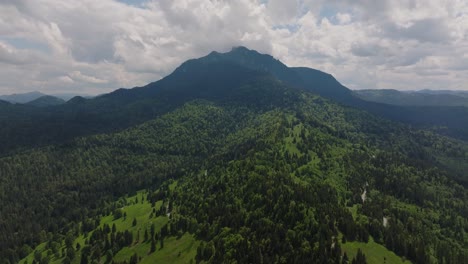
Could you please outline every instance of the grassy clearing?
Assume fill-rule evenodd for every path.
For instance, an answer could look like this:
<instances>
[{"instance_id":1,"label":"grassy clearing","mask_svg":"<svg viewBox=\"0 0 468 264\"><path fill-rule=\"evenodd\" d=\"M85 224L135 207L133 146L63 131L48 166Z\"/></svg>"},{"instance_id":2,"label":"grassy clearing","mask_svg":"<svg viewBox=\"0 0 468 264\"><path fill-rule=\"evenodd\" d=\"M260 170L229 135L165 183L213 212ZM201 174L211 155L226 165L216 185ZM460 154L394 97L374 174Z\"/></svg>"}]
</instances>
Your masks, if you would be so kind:
<instances>
[{"instance_id":1,"label":"grassy clearing","mask_svg":"<svg viewBox=\"0 0 468 264\"><path fill-rule=\"evenodd\" d=\"M343 251L347 254L349 259L352 260L356 255L359 247L365 255L368 263L371 264L380 264L384 263L389 264L408 264L412 262L405 260L398 256L394 253L383 246L377 243L370 236L369 243L357 242L348 242L341 245Z\"/></svg>"},{"instance_id":2,"label":"grassy clearing","mask_svg":"<svg viewBox=\"0 0 468 264\"><path fill-rule=\"evenodd\" d=\"M26 263L32 263L34 259L35 252L41 252L43 256L46 256L46 252L44 252L44 249L46 245L46 243L41 243L35 248L33 252L32 252L21 261L20 262L21 264Z\"/></svg>"},{"instance_id":3,"label":"grassy clearing","mask_svg":"<svg viewBox=\"0 0 468 264\"><path fill-rule=\"evenodd\" d=\"M151 224L154 224L156 232L159 232L162 227L169 222L169 218L165 216L154 217L153 210L150 203L146 200L143 192L139 192L134 196L126 198L127 205L121 208L126 217L116 219L111 215L102 217L100 221L100 228L106 224L111 227L115 224L117 231L130 230L133 234L135 243L130 247L126 247L117 252L113 259L120 262L127 261L136 253L141 257L140 263L189 263L194 260L199 243L194 236L187 233L183 235L179 238L175 237L169 237L164 240L164 247L161 248L159 242L157 245L157 250L149 255L151 244L149 241L144 241L144 234L146 229L150 233ZM25 258L19 262L22 264L32 263L34 259L34 252L39 252L44 258L49 254L46 248L46 243L42 243L36 247L34 251ZM59 264L63 262L64 258L60 256L49 255L49 259L48 263L55 264ZM84 247L86 238L83 234L74 240L74 246L78 243ZM77 256L72 262L72 264L80 264L80 251L75 252ZM155 205L155 210L158 210L162 205L162 201L158 201ZM170 187L174 188L178 182L173 182ZM59 252L61 252L65 245L61 245ZM133 225L134 218L138 224ZM105 261L105 256L100 259ZM92 235L88 233L87 237Z\"/></svg>"},{"instance_id":4,"label":"grassy clearing","mask_svg":"<svg viewBox=\"0 0 468 264\"><path fill-rule=\"evenodd\" d=\"M143 237L145 229L149 230L152 224L154 223L157 231L170 220L166 216L155 217L150 217L153 211L150 203L146 201L141 202L141 194L138 194L132 197L126 199L131 204L122 208L122 212L126 213L126 216L115 220L113 215L103 217L101 220L101 226L107 224L112 227L115 224L118 231L128 230L132 232L135 239L139 231L141 239ZM162 201L158 201L155 206L157 211L162 205ZM134 221L135 218L137 222L136 226L133 226L132 222Z\"/></svg>"},{"instance_id":5,"label":"grassy clearing","mask_svg":"<svg viewBox=\"0 0 468 264\"><path fill-rule=\"evenodd\" d=\"M296 145L302 141L300 134L303 129L303 125L299 124L294 127L291 132L291 135L285 138L285 150L291 155L296 154L299 158L303 155L299 150Z\"/></svg>"},{"instance_id":6,"label":"grassy clearing","mask_svg":"<svg viewBox=\"0 0 468 264\"><path fill-rule=\"evenodd\" d=\"M350 211L353 217L353 219L355 219L356 220L358 215L357 210L358 212L358 206L362 206L361 205L355 204L351 207L348 207L348 208Z\"/></svg>"},{"instance_id":7,"label":"grassy clearing","mask_svg":"<svg viewBox=\"0 0 468 264\"><path fill-rule=\"evenodd\" d=\"M195 258L196 254L196 250L199 244L192 235L188 234L184 234L181 238L171 237L164 241L164 246L162 249L158 244L157 250L153 254L149 255L144 255L140 263L144 264L161 263L191 263ZM147 243L142 251L149 250L150 243Z\"/></svg>"}]
</instances>

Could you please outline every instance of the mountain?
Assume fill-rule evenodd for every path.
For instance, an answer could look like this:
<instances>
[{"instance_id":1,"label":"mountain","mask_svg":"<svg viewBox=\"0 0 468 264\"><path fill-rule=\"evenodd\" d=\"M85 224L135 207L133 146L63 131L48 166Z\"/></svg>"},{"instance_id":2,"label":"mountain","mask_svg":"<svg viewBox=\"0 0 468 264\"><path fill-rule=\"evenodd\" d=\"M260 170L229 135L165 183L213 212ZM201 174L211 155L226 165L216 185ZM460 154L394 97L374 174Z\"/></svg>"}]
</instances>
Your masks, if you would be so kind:
<instances>
[{"instance_id":1,"label":"mountain","mask_svg":"<svg viewBox=\"0 0 468 264\"><path fill-rule=\"evenodd\" d=\"M308 90L327 98L343 101L349 100L353 100L353 95L350 90L343 86L331 75L317 70L303 67L290 68L271 56L266 54L261 54L256 51L248 49L244 47L237 47L226 53L222 53L212 52L207 56L193 62L198 63L204 61L211 62L226 61L234 63L253 70L270 74L289 85L294 87Z\"/></svg>"},{"instance_id":2,"label":"mountain","mask_svg":"<svg viewBox=\"0 0 468 264\"><path fill-rule=\"evenodd\" d=\"M456 92L450 92L450 91L434 93L435 92L417 91L408 91L404 92L402 91L382 89L383 90L355 90L354 93L359 97L367 101L396 105L407 106L468 106L468 97L458 96Z\"/></svg>"},{"instance_id":3,"label":"mountain","mask_svg":"<svg viewBox=\"0 0 468 264\"><path fill-rule=\"evenodd\" d=\"M26 103L27 104L32 106L41 107L54 106L58 105L66 103L64 102L66 101L62 99L57 97L46 95L45 95Z\"/></svg>"},{"instance_id":4,"label":"mountain","mask_svg":"<svg viewBox=\"0 0 468 264\"><path fill-rule=\"evenodd\" d=\"M244 47L232 48L230 52L222 54L213 52L207 56L195 61L229 61L260 72L267 72L290 86L309 91L330 99L345 105L371 112L382 117L396 121L408 123L422 128L433 129L442 134L456 137L464 139L468 139L468 118L468 109L457 106L406 106L402 107L370 102L363 100L357 96L349 89L342 85L332 76L317 70L302 67L296 68L290 68L269 55L262 54Z\"/></svg>"},{"instance_id":5,"label":"mountain","mask_svg":"<svg viewBox=\"0 0 468 264\"><path fill-rule=\"evenodd\" d=\"M441 134L468 140L468 109L459 107L405 106L395 106L365 101L355 96L352 91L342 85L331 75L317 70L306 68L290 68L272 57L243 47L237 47L226 53L213 52L204 57L185 62L172 73L159 81L131 89L121 89L89 99L82 97L73 98L65 104L41 109L30 109L18 106L11 106L8 111L0 112L0 118L8 129L0 130L0 155L36 146L66 142L76 137L118 131L148 121L172 110L193 99L209 97L213 99L220 98L224 91L237 86L256 76L270 76L293 88L314 93L347 106L361 109L391 120L407 123L421 128L430 129ZM203 86L207 90L199 90Z\"/></svg>"},{"instance_id":6,"label":"mountain","mask_svg":"<svg viewBox=\"0 0 468 264\"><path fill-rule=\"evenodd\" d=\"M69 100L66 104L42 109L36 109L32 112L20 106L12 106L9 111L0 113L0 119L4 113L5 125L8 129L0 130L3 137L0 137L0 150L4 153L32 146L38 146L52 143L65 142L75 137L80 136L119 130L144 122L172 110L193 99L204 98L218 100L224 99L223 94L231 89L259 76L264 76L268 74L253 71L232 63L214 63L193 67L193 71L187 74L183 70L184 64L167 77L162 80L140 88L130 89L120 89L108 94L91 99L86 99L82 97L75 97ZM14 134L10 131L23 131ZM13 116L9 113L18 113Z\"/></svg>"},{"instance_id":7,"label":"mountain","mask_svg":"<svg viewBox=\"0 0 468 264\"><path fill-rule=\"evenodd\" d=\"M42 93L37 91L35 91L31 92L18 94L4 95L0 95L0 99L6 101L13 103L21 103L21 104L29 102L38 98L45 95L45 94Z\"/></svg>"},{"instance_id":8,"label":"mountain","mask_svg":"<svg viewBox=\"0 0 468 264\"><path fill-rule=\"evenodd\" d=\"M167 77L143 87L118 90L89 100L78 96L61 105L42 108L25 105L6 105L0 112L0 139L11 152L3 151L0 165L0 263L125 263L321 263L367 263L407 263L405 259L415 263L463 263L468 257L468 185L467 142L384 118L362 108L416 110L407 108L364 102L326 73L306 68L289 68L271 57L243 48L237 48L225 54L212 53L205 57L185 62Z\"/></svg>"},{"instance_id":9,"label":"mountain","mask_svg":"<svg viewBox=\"0 0 468 264\"><path fill-rule=\"evenodd\" d=\"M95 96L87 94L83 94L69 93L54 93L50 95L61 99L65 101L67 101L71 99L76 96L79 96L90 99L94 97L96 97Z\"/></svg>"},{"instance_id":10,"label":"mountain","mask_svg":"<svg viewBox=\"0 0 468 264\"><path fill-rule=\"evenodd\" d=\"M30 92L18 94L4 95L0 95L0 100L8 101L9 102L13 103L26 104L46 96L47 100L48 101L52 99L51 97L54 97L61 100L66 101L67 101L76 96L77 96L77 94L69 93L60 93L48 95L37 91L32 91L34 92ZM94 97L90 95L80 95L83 97L88 98L88 99ZM54 100L57 105L58 101Z\"/></svg>"}]
</instances>

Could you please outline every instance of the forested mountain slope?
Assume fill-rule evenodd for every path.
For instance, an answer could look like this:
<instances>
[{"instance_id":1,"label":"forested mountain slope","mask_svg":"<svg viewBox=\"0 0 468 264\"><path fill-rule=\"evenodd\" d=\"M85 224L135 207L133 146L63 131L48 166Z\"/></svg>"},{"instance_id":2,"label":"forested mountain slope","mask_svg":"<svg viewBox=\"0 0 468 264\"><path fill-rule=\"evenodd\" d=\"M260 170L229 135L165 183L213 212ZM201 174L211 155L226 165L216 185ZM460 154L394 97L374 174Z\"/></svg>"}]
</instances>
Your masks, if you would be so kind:
<instances>
[{"instance_id":1,"label":"forested mountain slope","mask_svg":"<svg viewBox=\"0 0 468 264\"><path fill-rule=\"evenodd\" d=\"M244 47L238 47L227 53L219 53L213 52L207 56L190 62L200 62L205 61L216 62L229 61L256 71L266 72L271 74L286 84L297 88L306 90L348 106L361 109L376 114L385 118L418 126L418 127L432 129L439 133L468 140L468 109L463 107L451 106L402 106L390 105L362 100L351 91L336 80L332 75L313 69L302 67L288 67L278 60L269 55L259 53Z\"/></svg>"},{"instance_id":2,"label":"forested mountain slope","mask_svg":"<svg viewBox=\"0 0 468 264\"><path fill-rule=\"evenodd\" d=\"M332 75L313 69L288 67L272 57L243 47L238 47L227 53L213 52L202 58L187 61L165 78L145 86L131 89L119 89L111 93L88 99L77 96L64 104L43 109L29 108L19 105L10 105L0 112L0 124L4 129L0 129L0 156L34 147L66 142L77 137L102 133L116 132L158 117L193 99L219 96L217 88L221 86L227 89L237 86L259 75L269 75L294 88L308 91L342 104L367 111L392 120L403 122L422 128L430 129L441 134L468 140L468 109L461 107L452 107L448 106L432 107L395 106L365 101L355 96L352 91L342 85ZM206 88L202 91L198 90L201 86Z\"/></svg>"},{"instance_id":3,"label":"forested mountain slope","mask_svg":"<svg viewBox=\"0 0 468 264\"><path fill-rule=\"evenodd\" d=\"M310 263L337 263L344 259L343 244L372 239L388 249L417 263L463 263L468 257L468 193L466 189L466 174L450 161L465 159L468 151L466 143L382 119L366 112L346 107L308 92L290 87L268 74L247 69L231 63L208 63L203 66L184 64L169 77L158 83L158 89L144 88L118 91L98 98L109 109L124 109L138 112L144 109L158 111L156 118L119 132L77 138L64 144L39 148L0 158L0 258L5 263L14 263L31 253L33 247L47 241L45 253L38 252L36 261L46 263L50 260L79 263L110 259L122 261L120 257L137 249L144 231L136 239L137 229L129 232L119 228L115 232L101 225L107 218L120 219L119 208L123 205L118 198L146 188L146 198L155 203L153 218L169 213L167 223L145 240L147 244L170 242L177 236L192 236L199 244L194 261L213 263ZM89 109L99 109L98 101L76 99L69 103ZM133 98L154 94L156 99L150 99L143 105L132 106ZM155 253L149 250L137 253L142 259ZM63 248L63 252L54 254L52 249ZM138 262L131 253L130 263ZM174 179L178 185L169 188ZM362 253L358 259L362 263Z\"/></svg>"},{"instance_id":4,"label":"forested mountain slope","mask_svg":"<svg viewBox=\"0 0 468 264\"><path fill-rule=\"evenodd\" d=\"M76 137L125 129L133 125L140 124L175 109L188 101L199 98L215 98L225 91L249 81L253 78L267 74L253 71L231 63L218 63L194 67L191 72L186 73L178 71L158 82L141 88L129 89L120 89L108 94L91 99L87 99L78 96L73 98L64 104L53 107L40 108L24 105L7 105L0 112L0 121L3 128L0 132L0 154L12 153L18 150L55 143L63 143Z\"/></svg>"}]
</instances>

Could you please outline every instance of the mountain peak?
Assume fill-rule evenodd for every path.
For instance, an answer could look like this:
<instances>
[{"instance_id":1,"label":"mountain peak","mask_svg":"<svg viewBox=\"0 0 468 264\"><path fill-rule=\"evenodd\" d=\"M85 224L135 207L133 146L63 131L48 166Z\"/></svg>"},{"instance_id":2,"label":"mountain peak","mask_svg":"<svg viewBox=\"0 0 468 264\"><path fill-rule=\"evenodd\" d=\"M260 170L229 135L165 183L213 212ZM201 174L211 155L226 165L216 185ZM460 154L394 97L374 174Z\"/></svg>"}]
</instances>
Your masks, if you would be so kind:
<instances>
[{"instance_id":1,"label":"mountain peak","mask_svg":"<svg viewBox=\"0 0 468 264\"><path fill-rule=\"evenodd\" d=\"M199 59L205 59L211 61L214 59L228 59L232 61L233 59L244 58L249 58L250 60L257 59L255 60L262 59L268 58L266 59L271 60L274 58L271 55L259 53L258 51L251 49L248 48L244 46L233 46L230 51L225 52L221 52L213 51L211 52L206 56ZM196 60L198 59L193 59Z\"/></svg>"},{"instance_id":2,"label":"mountain peak","mask_svg":"<svg viewBox=\"0 0 468 264\"><path fill-rule=\"evenodd\" d=\"M332 75L313 69L302 67L294 67L290 68L279 60L268 54L262 54L255 50L252 50L244 46L235 46L228 52L224 53L212 52L207 56L195 61L212 62L220 62L225 61L237 64L252 70L263 72L270 74L286 84L294 87L299 88L313 92L328 98L335 99L341 102L354 100L351 91L339 83Z\"/></svg>"},{"instance_id":3,"label":"mountain peak","mask_svg":"<svg viewBox=\"0 0 468 264\"><path fill-rule=\"evenodd\" d=\"M308 68L303 68L289 67L271 55L259 53L258 51L250 49L244 46L234 46L230 51L223 53L213 51L206 56L201 58L189 60L185 62L174 71L175 75L168 76L165 80L175 78L180 80L180 76L190 76L189 72L199 72L194 75L200 75L200 70L204 70L221 68L227 70L234 65L253 71L269 74L285 84L297 88L309 91L331 99L335 99L341 102L349 101L355 99L350 90L339 83L332 75L316 70ZM217 65L207 66L209 64L215 64Z\"/></svg>"},{"instance_id":4,"label":"mountain peak","mask_svg":"<svg viewBox=\"0 0 468 264\"><path fill-rule=\"evenodd\" d=\"M242 46L234 46L230 51L221 55L235 55L240 56L238 55L245 56L251 56L260 58L261 57L265 59L266 58L269 60L273 60L277 61L274 57L268 54L264 54L257 51L257 50L246 48L248 47Z\"/></svg>"},{"instance_id":5,"label":"mountain peak","mask_svg":"<svg viewBox=\"0 0 468 264\"><path fill-rule=\"evenodd\" d=\"M254 50L251 50L244 46L233 46L231 50L231 52L239 51L244 52L249 52Z\"/></svg>"}]
</instances>

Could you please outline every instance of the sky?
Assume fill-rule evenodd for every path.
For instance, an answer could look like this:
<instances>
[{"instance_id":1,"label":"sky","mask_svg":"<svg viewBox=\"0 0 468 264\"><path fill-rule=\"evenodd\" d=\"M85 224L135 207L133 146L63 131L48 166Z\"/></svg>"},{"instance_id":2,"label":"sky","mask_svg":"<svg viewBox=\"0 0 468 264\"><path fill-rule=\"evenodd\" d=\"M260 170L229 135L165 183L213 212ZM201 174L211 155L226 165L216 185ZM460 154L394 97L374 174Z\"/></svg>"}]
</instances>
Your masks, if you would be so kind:
<instances>
[{"instance_id":1,"label":"sky","mask_svg":"<svg viewBox=\"0 0 468 264\"><path fill-rule=\"evenodd\" d=\"M244 46L273 56L289 66L305 66L331 73L343 84L352 89L395 89L404 90L437 89L468 90L468 0L226 0L0 0L0 94L21 93L36 90L47 93L102 94L122 87L127 88L145 85L169 74L184 61L206 55L212 51L226 52L235 46Z\"/></svg>"}]
</instances>

